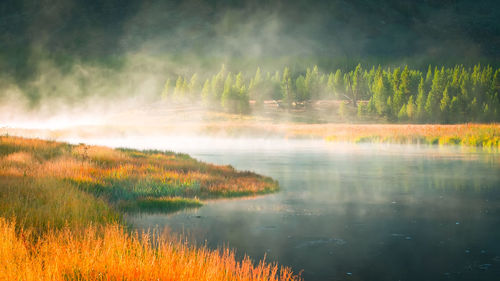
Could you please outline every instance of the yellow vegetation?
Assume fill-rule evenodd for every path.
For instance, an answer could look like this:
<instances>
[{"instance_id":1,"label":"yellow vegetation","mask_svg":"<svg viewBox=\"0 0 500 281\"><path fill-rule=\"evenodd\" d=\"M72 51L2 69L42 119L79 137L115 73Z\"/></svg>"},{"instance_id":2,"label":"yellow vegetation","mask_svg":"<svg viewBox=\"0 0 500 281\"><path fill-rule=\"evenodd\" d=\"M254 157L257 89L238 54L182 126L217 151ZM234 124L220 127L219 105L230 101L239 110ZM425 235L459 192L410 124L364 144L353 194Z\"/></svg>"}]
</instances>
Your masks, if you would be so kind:
<instances>
[{"instance_id":1,"label":"yellow vegetation","mask_svg":"<svg viewBox=\"0 0 500 281\"><path fill-rule=\"evenodd\" d=\"M290 269L261 261L255 266L249 258L237 261L233 252L226 250L210 250L204 247L194 247L180 241L173 241L157 232L150 235L137 233L129 234L118 225L109 225L103 228L89 227L78 233L67 228L59 231L52 231L36 238L28 231L16 231L13 223L0 218L0 280L21 280L25 281L34 280L89 280L181 280L185 281L222 280L279 280L286 281L299 280L299 277L293 275Z\"/></svg>"},{"instance_id":2,"label":"yellow vegetation","mask_svg":"<svg viewBox=\"0 0 500 281\"><path fill-rule=\"evenodd\" d=\"M278 280L289 281L301 279L289 269L261 261L255 265L250 259L237 260L229 249L211 250L204 247L191 246L180 240L171 239L158 231L150 233L129 233L120 224L122 220L119 210L145 210L162 211L167 205L173 210L201 205L194 196L208 197L253 194L276 190L278 184L271 179L248 172L239 172L228 166L217 166L199 162L186 155L155 151L117 150L83 145L73 146L62 143L10 137L0 137L0 280L197 280Z\"/></svg>"}]
</instances>

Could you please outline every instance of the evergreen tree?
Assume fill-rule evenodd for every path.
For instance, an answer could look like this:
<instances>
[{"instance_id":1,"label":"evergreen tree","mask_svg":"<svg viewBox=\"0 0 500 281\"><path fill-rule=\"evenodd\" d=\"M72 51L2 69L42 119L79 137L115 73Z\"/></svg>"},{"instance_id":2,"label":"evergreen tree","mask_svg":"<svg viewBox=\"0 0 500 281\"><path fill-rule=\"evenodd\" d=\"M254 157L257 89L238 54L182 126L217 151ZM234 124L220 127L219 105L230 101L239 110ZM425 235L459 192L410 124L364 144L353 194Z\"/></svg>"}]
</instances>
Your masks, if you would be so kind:
<instances>
[{"instance_id":1,"label":"evergreen tree","mask_svg":"<svg viewBox=\"0 0 500 281\"><path fill-rule=\"evenodd\" d=\"M455 95L450 102L449 111L449 121L452 122L458 122L459 120L459 104L458 99Z\"/></svg>"},{"instance_id":2,"label":"evergreen tree","mask_svg":"<svg viewBox=\"0 0 500 281\"><path fill-rule=\"evenodd\" d=\"M336 92L335 83L335 75L332 73L331 72L328 76L327 87L328 93L328 97L330 98L334 98L335 96L335 90Z\"/></svg>"},{"instance_id":3,"label":"evergreen tree","mask_svg":"<svg viewBox=\"0 0 500 281\"><path fill-rule=\"evenodd\" d=\"M418 94L416 102L416 117L419 122L423 122L426 118L425 103L426 105L427 96L425 90L425 83L423 78L421 78L418 88Z\"/></svg>"},{"instance_id":4,"label":"evergreen tree","mask_svg":"<svg viewBox=\"0 0 500 281\"><path fill-rule=\"evenodd\" d=\"M209 79L207 79L204 84L202 90L202 99L204 103L204 104L209 105L212 103L211 98L212 96L210 88L210 83Z\"/></svg>"},{"instance_id":5,"label":"evergreen tree","mask_svg":"<svg viewBox=\"0 0 500 281\"><path fill-rule=\"evenodd\" d=\"M262 80L260 67L258 67L254 77L251 81L248 88L249 94L251 99L255 100L256 104L256 106L261 106L263 103L264 99L263 90L264 92L263 86L263 82Z\"/></svg>"},{"instance_id":6,"label":"evergreen tree","mask_svg":"<svg viewBox=\"0 0 500 281\"><path fill-rule=\"evenodd\" d=\"M219 104L220 104L221 97L224 90L224 82L226 75L225 65L222 65L220 70L212 79L211 83L212 101L214 105Z\"/></svg>"},{"instance_id":7,"label":"evergreen tree","mask_svg":"<svg viewBox=\"0 0 500 281\"><path fill-rule=\"evenodd\" d=\"M450 99L448 92L449 87L446 87L443 93L443 96L440 102L441 120L439 121L444 121L445 123L449 123L449 108L451 100Z\"/></svg>"},{"instance_id":8,"label":"evergreen tree","mask_svg":"<svg viewBox=\"0 0 500 281\"><path fill-rule=\"evenodd\" d=\"M183 77L179 75L176 81L176 83L174 91L174 97L177 101L178 100L182 99L183 95L183 91L184 79Z\"/></svg>"},{"instance_id":9,"label":"evergreen tree","mask_svg":"<svg viewBox=\"0 0 500 281\"><path fill-rule=\"evenodd\" d=\"M364 84L363 77L362 68L360 64L359 63L356 67L352 76L352 100L353 106L357 106L357 102L360 97L363 96L363 89L364 91L363 82Z\"/></svg>"},{"instance_id":10,"label":"evergreen tree","mask_svg":"<svg viewBox=\"0 0 500 281\"><path fill-rule=\"evenodd\" d=\"M306 78L305 80L304 76L300 75L296 80L295 84L296 86L296 95L295 100L301 102L307 100L309 95L309 90L306 85Z\"/></svg>"},{"instance_id":11,"label":"evergreen tree","mask_svg":"<svg viewBox=\"0 0 500 281\"><path fill-rule=\"evenodd\" d=\"M399 121L406 121L408 117L406 105L404 103L403 105L399 111L397 116Z\"/></svg>"},{"instance_id":12,"label":"evergreen tree","mask_svg":"<svg viewBox=\"0 0 500 281\"><path fill-rule=\"evenodd\" d=\"M406 103L406 100L410 93L410 82L409 71L407 66L406 65L404 69L401 73L400 77L397 76L398 73L397 68L394 74L395 79L393 104L394 110L398 110L401 109L402 105Z\"/></svg>"},{"instance_id":13,"label":"evergreen tree","mask_svg":"<svg viewBox=\"0 0 500 281\"><path fill-rule=\"evenodd\" d=\"M283 74L267 72L263 75L259 67L248 83L243 78L243 74L233 75L227 73L223 64L218 73L208 78L201 87L198 75L170 77L166 80L161 93L161 100L169 99L177 102L184 101L192 101L197 97L201 97L204 103L215 109L222 109L232 112L248 112L250 98L256 101L257 105L267 99L281 100L290 108L293 102L305 102L317 99L348 99L354 104L361 103L356 108L360 115L370 116L377 115L392 120L416 122L443 122L500 121L500 69L495 70L490 66L482 67L478 64L470 68L459 65L448 68L429 67L425 75L420 70L412 70L407 66L395 69L378 67L372 67L367 72L359 64L352 70L344 73L340 69L324 74L315 66L302 75L293 76L288 68L284 69ZM345 114L355 114L356 110L344 110Z\"/></svg>"},{"instance_id":14,"label":"evergreen tree","mask_svg":"<svg viewBox=\"0 0 500 281\"><path fill-rule=\"evenodd\" d=\"M432 121L435 122L439 120L440 112L440 103L444 89L444 67L441 71L437 70L435 71L430 92L429 92L425 106L425 109L429 117L432 118Z\"/></svg>"},{"instance_id":15,"label":"evergreen tree","mask_svg":"<svg viewBox=\"0 0 500 281\"><path fill-rule=\"evenodd\" d=\"M233 110L235 108L235 104L234 99L235 101L233 90L233 81L232 74L230 73L229 72L224 83L224 88L223 92L221 96L221 105L224 110L229 111Z\"/></svg>"},{"instance_id":16,"label":"evergreen tree","mask_svg":"<svg viewBox=\"0 0 500 281\"><path fill-rule=\"evenodd\" d=\"M199 94L199 88L198 75L195 73L194 73L191 78L188 86L188 90L187 90L190 96L190 98L194 100Z\"/></svg>"},{"instance_id":17,"label":"evergreen tree","mask_svg":"<svg viewBox=\"0 0 500 281\"><path fill-rule=\"evenodd\" d=\"M406 106L406 111L408 119L408 120L413 121L416 119L416 104L415 104L413 96L410 96L410 97Z\"/></svg>"},{"instance_id":18,"label":"evergreen tree","mask_svg":"<svg viewBox=\"0 0 500 281\"><path fill-rule=\"evenodd\" d=\"M292 103L294 100L293 95L292 82L289 69L286 67L284 70L282 79L281 84L281 90L283 98L283 102L285 102L286 103L288 108L290 108Z\"/></svg>"},{"instance_id":19,"label":"evergreen tree","mask_svg":"<svg viewBox=\"0 0 500 281\"><path fill-rule=\"evenodd\" d=\"M390 85L386 75L382 72L378 72L375 79L374 84L373 93L374 91L373 97L376 110L379 115L387 116L389 113L389 108L387 102L388 97L389 99L390 93Z\"/></svg>"},{"instance_id":20,"label":"evergreen tree","mask_svg":"<svg viewBox=\"0 0 500 281\"><path fill-rule=\"evenodd\" d=\"M337 69L335 73L334 80L335 97L338 98L342 97L343 93L343 89L345 89L344 81L342 71L339 69Z\"/></svg>"},{"instance_id":21,"label":"evergreen tree","mask_svg":"<svg viewBox=\"0 0 500 281\"><path fill-rule=\"evenodd\" d=\"M171 88L171 82L170 78L168 79L167 79L164 85L163 92L162 90L161 96L162 100L167 100L169 96Z\"/></svg>"}]
</instances>

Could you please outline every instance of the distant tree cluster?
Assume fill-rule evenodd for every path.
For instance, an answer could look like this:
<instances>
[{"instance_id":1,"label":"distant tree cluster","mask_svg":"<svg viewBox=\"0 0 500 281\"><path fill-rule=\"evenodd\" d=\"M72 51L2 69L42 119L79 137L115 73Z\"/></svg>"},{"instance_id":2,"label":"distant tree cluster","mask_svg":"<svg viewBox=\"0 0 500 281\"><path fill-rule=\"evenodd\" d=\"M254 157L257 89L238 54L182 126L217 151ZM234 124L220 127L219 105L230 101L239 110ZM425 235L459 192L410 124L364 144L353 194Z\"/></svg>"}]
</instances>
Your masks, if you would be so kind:
<instances>
[{"instance_id":1,"label":"distant tree cluster","mask_svg":"<svg viewBox=\"0 0 500 281\"><path fill-rule=\"evenodd\" d=\"M485 122L500 121L500 69L494 70L491 66L483 67L477 65L473 67L456 66L451 68L429 66L428 71L412 70L408 66L395 68L372 67L364 70L360 64L354 70L346 71L339 69L329 73L320 72L317 66L302 72L291 72L288 67L281 71L262 73L259 67L254 75L233 74L222 67L218 73L206 79L204 83L200 83L198 74L193 74L191 78L180 76L175 80L175 85L168 79L162 94L163 99L178 102L202 100L208 107L234 113L250 113L250 100L254 101L256 107L261 106L265 100L275 100L284 108L305 107L319 100L332 100L343 101L339 110L345 113L345 103L356 107L357 117L362 118L375 116L385 118L390 121L411 122L455 123L462 122Z\"/></svg>"}]
</instances>

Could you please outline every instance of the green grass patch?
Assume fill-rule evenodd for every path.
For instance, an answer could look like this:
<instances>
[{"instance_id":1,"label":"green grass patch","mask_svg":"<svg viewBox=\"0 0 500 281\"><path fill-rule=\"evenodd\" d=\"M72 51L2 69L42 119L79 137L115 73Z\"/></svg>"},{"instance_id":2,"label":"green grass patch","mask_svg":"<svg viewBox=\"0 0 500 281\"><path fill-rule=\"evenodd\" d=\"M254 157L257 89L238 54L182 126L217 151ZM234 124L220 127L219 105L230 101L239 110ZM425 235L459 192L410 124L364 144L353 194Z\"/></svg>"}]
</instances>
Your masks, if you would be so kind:
<instances>
[{"instance_id":1,"label":"green grass patch","mask_svg":"<svg viewBox=\"0 0 500 281\"><path fill-rule=\"evenodd\" d=\"M140 198L136 200L132 201L127 201L119 202L117 206L121 210L127 212L132 212L165 213L173 212L188 208L197 208L202 206L202 202L198 199L194 199L178 197L169 197L153 198L149 197L147 198Z\"/></svg>"}]
</instances>

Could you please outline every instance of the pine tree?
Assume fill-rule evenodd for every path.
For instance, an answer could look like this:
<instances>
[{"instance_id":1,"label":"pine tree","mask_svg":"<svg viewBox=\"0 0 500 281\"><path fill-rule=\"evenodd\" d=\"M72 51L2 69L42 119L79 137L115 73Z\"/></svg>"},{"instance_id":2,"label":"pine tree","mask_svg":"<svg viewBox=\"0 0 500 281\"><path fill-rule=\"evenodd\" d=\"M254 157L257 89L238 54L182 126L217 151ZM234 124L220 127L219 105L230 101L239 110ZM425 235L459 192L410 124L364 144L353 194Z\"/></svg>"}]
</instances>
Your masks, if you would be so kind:
<instances>
[{"instance_id":1,"label":"pine tree","mask_svg":"<svg viewBox=\"0 0 500 281\"><path fill-rule=\"evenodd\" d=\"M221 69L212 79L211 84L212 100L214 105L219 104L220 106L220 102L222 94L224 90L224 82L226 75L225 65L221 65Z\"/></svg>"},{"instance_id":2,"label":"pine tree","mask_svg":"<svg viewBox=\"0 0 500 281\"><path fill-rule=\"evenodd\" d=\"M443 96L440 102L440 109L441 113L440 116L441 116L440 120L446 122L444 123L449 123L449 114L450 98L448 94L448 91L449 87L447 86L444 91L443 94Z\"/></svg>"},{"instance_id":3,"label":"pine tree","mask_svg":"<svg viewBox=\"0 0 500 281\"><path fill-rule=\"evenodd\" d=\"M183 81L181 91L182 92L181 96L181 100L184 101L188 98L189 87L188 80L184 78Z\"/></svg>"},{"instance_id":4,"label":"pine tree","mask_svg":"<svg viewBox=\"0 0 500 281\"><path fill-rule=\"evenodd\" d=\"M427 94L430 90L430 88L432 84L432 80L434 76L431 66L430 64L429 66L426 75L424 87L424 90ZM437 71L437 68L436 69Z\"/></svg>"},{"instance_id":5,"label":"pine tree","mask_svg":"<svg viewBox=\"0 0 500 281\"><path fill-rule=\"evenodd\" d=\"M184 79L183 77L179 75L176 81L175 89L174 90L174 96L176 100L178 100L182 99L183 95L183 91Z\"/></svg>"},{"instance_id":6,"label":"pine tree","mask_svg":"<svg viewBox=\"0 0 500 281\"><path fill-rule=\"evenodd\" d=\"M405 66L404 70L401 72L401 76L397 78L397 68L394 74L395 78L394 93L393 103L394 111L398 110L400 109L402 105L406 103L407 96L409 96L410 81L408 66Z\"/></svg>"},{"instance_id":7,"label":"pine tree","mask_svg":"<svg viewBox=\"0 0 500 281\"><path fill-rule=\"evenodd\" d=\"M221 96L221 105L223 109L227 111L231 111L235 106L234 104L233 89L233 80L232 75L233 74L229 73L226 78L225 82L224 83L224 88L223 92Z\"/></svg>"},{"instance_id":8,"label":"pine tree","mask_svg":"<svg viewBox=\"0 0 500 281\"><path fill-rule=\"evenodd\" d=\"M413 96L410 96L410 97L406 106L406 111L408 119L408 120L413 121L416 119L416 107Z\"/></svg>"},{"instance_id":9,"label":"pine tree","mask_svg":"<svg viewBox=\"0 0 500 281\"><path fill-rule=\"evenodd\" d=\"M425 90L425 83L423 78L421 78L418 88L418 94L416 102L416 117L419 122L423 122L425 120L426 116L425 106L427 97Z\"/></svg>"},{"instance_id":10,"label":"pine tree","mask_svg":"<svg viewBox=\"0 0 500 281\"><path fill-rule=\"evenodd\" d=\"M458 99L455 95L450 102L449 111L449 121L453 123L459 121L459 104Z\"/></svg>"},{"instance_id":11,"label":"pine tree","mask_svg":"<svg viewBox=\"0 0 500 281\"><path fill-rule=\"evenodd\" d=\"M329 98L334 98L335 96L335 90L336 92L335 85L335 75L332 73L330 73L328 77L327 85L327 89L329 94Z\"/></svg>"},{"instance_id":12,"label":"pine tree","mask_svg":"<svg viewBox=\"0 0 500 281\"><path fill-rule=\"evenodd\" d=\"M308 90L306 84L306 79L304 78L305 77L301 75L296 79L295 84L296 92L296 96L295 100L299 102L306 101L309 94L308 95Z\"/></svg>"},{"instance_id":13,"label":"pine tree","mask_svg":"<svg viewBox=\"0 0 500 281\"><path fill-rule=\"evenodd\" d=\"M406 121L408 117L407 111L406 104L403 104L403 105L399 111L397 116L399 121Z\"/></svg>"},{"instance_id":14,"label":"pine tree","mask_svg":"<svg viewBox=\"0 0 500 281\"><path fill-rule=\"evenodd\" d=\"M194 100L199 95L199 91L198 76L196 73L194 73L191 78L188 86L188 90L187 90L191 98L192 99Z\"/></svg>"},{"instance_id":15,"label":"pine tree","mask_svg":"<svg viewBox=\"0 0 500 281\"><path fill-rule=\"evenodd\" d=\"M211 97L212 95L210 89L210 83L209 79L207 79L204 84L202 90L202 98L203 102L207 105L210 105L212 101L211 102Z\"/></svg>"},{"instance_id":16,"label":"pine tree","mask_svg":"<svg viewBox=\"0 0 500 281\"><path fill-rule=\"evenodd\" d=\"M283 98L283 101L287 104L287 108L290 108L292 103L294 100L292 91L293 91L292 87L292 83L289 69L286 67L284 70L282 79L281 84L281 90Z\"/></svg>"},{"instance_id":17,"label":"pine tree","mask_svg":"<svg viewBox=\"0 0 500 281\"><path fill-rule=\"evenodd\" d=\"M169 96L171 88L171 82L170 78L168 79L167 79L164 85L163 91L162 91L161 95L161 99L163 100L167 100Z\"/></svg>"},{"instance_id":18,"label":"pine tree","mask_svg":"<svg viewBox=\"0 0 500 281\"><path fill-rule=\"evenodd\" d=\"M256 104L256 106L261 106L263 103L264 97L262 93L263 93L263 82L262 80L260 67L258 67L255 74L254 78L251 81L248 88L249 94L251 99L255 100Z\"/></svg>"},{"instance_id":19,"label":"pine tree","mask_svg":"<svg viewBox=\"0 0 500 281\"><path fill-rule=\"evenodd\" d=\"M345 88L342 71L339 69L337 69L335 73L334 79L334 83L335 93L336 98L338 98L342 97L343 93L343 89L345 89Z\"/></svg>"},{"instance_id":20,"label":"pine tree","mask_svg":"<svg viewBox=\"0 0 500 281\"><path fill-rule=\"evenodd\" d=\"M435 122L439 120L440 106L440 101L442 97L442 94L444 90L444 67L441 71L437 70L435 71L430 92L429 92L425 106L425 109L430 119Z\"/></svg>"},{"instance_id":21,"label":"pine tree","mask_svg":"<svg viewBox=\"0 0 500 281\"><path fill-rule=\"evenodd\" d=\"M357 106L357 102L360 97L363 96L363 82L364 84L363 77L362 68L360 64L358 64L355 69L353 74L352 81L352 100L353 106Z\"/></svg>"},{"instance_id":22,"label":"pine tree","mask_svg":"<svg viewBox=\"0 0 500 281\"><path fill-rule=\"evenodd\" d=\"M376 110L379 115L383 115L387 116L389 113L389 109L387 105L387 100L390 96L390 86L388 81L386 77L383 72L378 72L375 79L374 84L373 90L374 94L373 95L374 103Z\"/></svg>"},{"instance_id":23,"label":"pine tree","mask_svg":"<svg viewBox=\"0 0 500 281\"><path fill-rule=\"evenodd\" d=\"M315 65L312 71L308 68L304 80L305 91L302 94L302 101L309 100L314 100L318 99L320 95L319 80L319 71L317 66Z\"/></svg>"}]
</instances>

